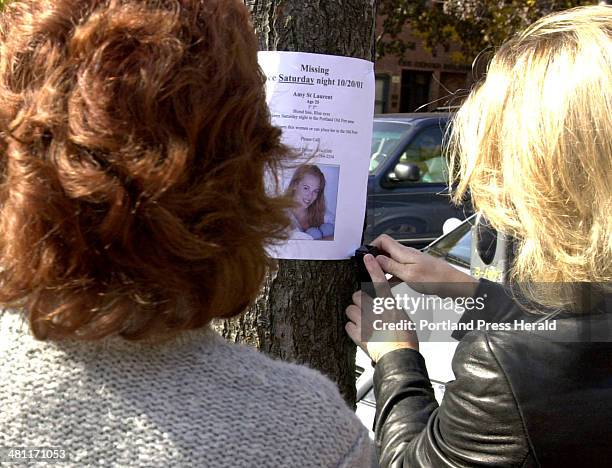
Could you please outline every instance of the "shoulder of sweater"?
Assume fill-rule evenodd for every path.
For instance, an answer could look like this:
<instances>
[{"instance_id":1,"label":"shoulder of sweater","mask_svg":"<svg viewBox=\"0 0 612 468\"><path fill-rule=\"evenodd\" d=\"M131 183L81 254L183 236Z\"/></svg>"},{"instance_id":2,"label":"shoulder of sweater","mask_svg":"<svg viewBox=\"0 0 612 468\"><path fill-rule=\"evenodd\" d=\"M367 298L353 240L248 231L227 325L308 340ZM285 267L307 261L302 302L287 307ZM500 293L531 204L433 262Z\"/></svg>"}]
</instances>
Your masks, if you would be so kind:
<instances>
[{"instance_id":1,"label":"shoulder of sweater","mask_svg":"<svg viewBox=\"0 0 612 468\"><path fill-rule=\"evenodd\" d=\"M274 359L248 346L228 342L209 328L184 333L172 342L157 344L135 343L116 338L92 342L56 342L38 341L31 336L28 325L21 313L12 311L1 311L0 316L0 330L5 339L0 347L0 354L10 355L15 371L26 365L39 367L47 372L56 371L58 380L62 375L62 368L68 367L91 370L92 364L97 366L104 361L104 367L117 378L129 377L133 371L146 372L151 369L171 368L174 375L196 377L201 381L217 380L221 384L237 380L247 387L267 388L269 397L284 396L294 404L301 401L314 405L313 410L320 407L324 401L333 404L338 411L347 409L334 383L317 371L307 367ZM189 368L188 375L181 370Z\"/></svg>"},{"instance_id":2,"label":"shoulder of sweater","mask_svg":"<svg viewBox=\"0 0 612 468\"><path fill-rule=\"evenodd\" d=\"M260 385L264 385L268 390L259 402L262 408L269 407L268 414L274 414L275 419L291 426L295 423L300 429L294 436L289 436L293 429L285 425L284 431L287 438L285 442L287 448L293 450L304 450L303 461L320 457L333 461L336 466L369 466L373 454L368 432L342 397L335 383L318 371L303 365L299 365L274 359L246 346L227 343L225 351L234 355L232 362L247 362L250 366L250 370L242 370L245 381L253 382L254 389L261 389Z\"/></svg>"},{"instance_id":3,"label":"shoulder of sweater","mask_svg":"<svg viewBox=\"0 0 612 468\"><path fill-rule=\"evenodd\" d=\"M265 377L268 383L276 385L277 392L293 392L297 395L320 402L325 400L338 402L343 409L348 408L341 396L335 383L318 371L305 365L301 365L273 358L251 347L240 344L223 342L219 344L219 355L224 356L229 367L261 378Z\"/></svg>"},{"instance_id":4,"label":"shoulder of sweater","mask_svg":"<svg viewBox=\"0 0 612 468\"><path fill-rule=\"evenodd\" d=\"M115 424L104 411L112 407L115 414L138 418L146 414L145 420L165 420L170 413L191 431L199 428L203 420L217 427L241 428L247 439L262 443L267 437L295 459L310 461L312 465L360 466L369 449L368 433L342 398L335 384L317 371L306 367L273 359L247 346L229 343L209 329L188 333L172 342L157 345L135 344L115 339L91 343L72 342L66 343L40 342L31 337L27 325L18 314L0 314L0 331L6 334L0 342L0 367L12 384L7 388L0 387L0 403L17 399L26 410L18 413L31 414L37 407L44 414L59 406L62 412L72 414L73 402L97 401L89 406L91 412L88 417L103 420L105 424ZM36 397L41 379L50 383L46 387L66 389L60 404L52 391L44 398ZM70 426L72 417L62 417L63 423ZM165 430L173 431L177 428L170 424ZM155 385L156 391L152 396L150 386ZM206 432L206 439L214 436Z\"/></svg>"},{"instance_id":5,"label":"shoulder of sweater","mask_svg":"<svg viewBox=\"0 0 612 468\"><path fill-rule=\"evenodd\" d=\"M323 422L331 428L338 424L356 423L360 425L359 421L343 399L336 384L320 372L307 366L284 361L270 357L255 349L244 345L224 342L221 346L222 350L218 354L226 356L225 366L233 369L248 381L265 384L270 390L269 396L281 404L290 402L290 407L293 411L299 406L309 406L309 412L317 413L319 422Z\"/></svg>"}]
</instances>

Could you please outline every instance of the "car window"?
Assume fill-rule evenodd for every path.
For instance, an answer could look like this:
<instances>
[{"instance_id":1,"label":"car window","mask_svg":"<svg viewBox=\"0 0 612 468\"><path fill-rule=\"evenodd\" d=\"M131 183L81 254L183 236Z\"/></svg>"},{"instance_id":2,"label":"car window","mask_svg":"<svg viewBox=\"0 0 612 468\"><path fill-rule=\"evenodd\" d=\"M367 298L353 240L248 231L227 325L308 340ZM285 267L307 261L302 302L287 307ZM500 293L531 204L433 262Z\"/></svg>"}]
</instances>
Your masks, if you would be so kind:
<instances>
[{"instance_id":1,"label":"car window","mask_svg":"<svg viewBox=\"0 0 612 468\"><path fill-rule=\"evenodd\" d=\"M443 258L452 263L469 268L471 260L472 241L471 222L465 222L454 230L436 242L430 245L426 253Z\"/></svg>"},{"instance_id":2,"label":"car window","mask_svg":"<svg viewBox=\"0 0 612 468\"><path fill-rule=\"evenodd\" d=\"M448 176L448 164L446 160L442 155L443 130L437 125L428 127L423 130L410 142L401 155L398 163L409 165L415 165L419 168L420 176L418 183L446 183Z\"/></svg>"},{"instance_id":3,"label":"car window","mask_svg":"<svg viewBox=\"0 0 612 468\"><path fill-rule=\"evenodd\" d=\"M376 401L374 392L373 387L362 397L363 402L364 401L370 403L374 405L375 405Z\"/></svg>"},{"instance_id":4,"label":"car window","mask_svg":"<svg viewBox=\"0 0 612 468\"><path fill-rule=\"evenodd\" d=\"M389 155L395 151L399 143L413 127L409 122L394 122L375 120L373 123L373 130L370 165L369 170L371 174L376 172L376 169L386 160Z\"/></svg>"}]
</instances>

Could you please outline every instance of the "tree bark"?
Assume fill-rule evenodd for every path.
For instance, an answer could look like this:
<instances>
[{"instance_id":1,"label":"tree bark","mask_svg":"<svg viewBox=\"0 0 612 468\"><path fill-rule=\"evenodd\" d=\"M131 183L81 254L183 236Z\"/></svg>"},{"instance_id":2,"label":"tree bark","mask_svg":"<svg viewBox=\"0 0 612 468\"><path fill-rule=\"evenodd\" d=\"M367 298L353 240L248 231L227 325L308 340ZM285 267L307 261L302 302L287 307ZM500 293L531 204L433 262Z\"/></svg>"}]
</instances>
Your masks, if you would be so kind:
<instances>
[{"instance_id":1,"label":"tree bark","mask_svg":"<svg viewBox=\"0 0 612 468\"><path fill-rule=\"evenodd\" d=\"M307 365L319 370L336 382L349 405L355 404L355 347L344 331L346 321L344 311L358 285L353 261L314 261L280 260L278 271L267 276L263 289L255 304L242 315L230 320L216 323L215 327L226 339L251 345L274 357ZM374 60L375 0L244 0L252 12L261 50L297 51L354 57L369 60Z\"/></svg>"}]
</instances>

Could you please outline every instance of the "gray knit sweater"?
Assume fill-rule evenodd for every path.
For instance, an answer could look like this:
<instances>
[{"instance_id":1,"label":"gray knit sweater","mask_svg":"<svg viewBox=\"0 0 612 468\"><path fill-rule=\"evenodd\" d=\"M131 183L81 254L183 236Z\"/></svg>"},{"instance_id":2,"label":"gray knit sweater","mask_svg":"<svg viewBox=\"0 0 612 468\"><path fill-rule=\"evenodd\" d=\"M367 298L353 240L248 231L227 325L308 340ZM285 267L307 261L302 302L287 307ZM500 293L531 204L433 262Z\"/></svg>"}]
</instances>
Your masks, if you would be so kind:
<instances>
[{"instance_id":1,"label":"gray knit sweater","mask_svg":"<svg viewBox=\"0 0 612 468\"><path fill-rule=\"evenodd\" d=\"M249 348L227 343L210 329L186 334L174 342L156 345L131 343L115 338L95 343L61 342L41 342L32 338L20 314L0 310L0 447L54 447L64 449L70 458L69 466L126 466L279 467L352 467L369 466L373 450L366 430L341 398L334 384L315 370L271 359Z\"/></svg>"}]
</instances>

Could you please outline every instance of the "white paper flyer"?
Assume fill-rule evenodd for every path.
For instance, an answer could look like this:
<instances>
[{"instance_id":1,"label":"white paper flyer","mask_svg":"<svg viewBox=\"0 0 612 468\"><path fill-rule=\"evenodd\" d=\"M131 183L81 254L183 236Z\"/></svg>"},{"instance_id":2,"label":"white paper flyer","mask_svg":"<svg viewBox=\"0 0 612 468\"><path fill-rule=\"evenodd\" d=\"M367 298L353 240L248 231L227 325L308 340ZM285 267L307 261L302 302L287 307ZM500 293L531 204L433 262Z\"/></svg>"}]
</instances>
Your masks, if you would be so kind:
<instances>
[{"instance_id":1,"label":"white paper flyer","mask_svg":"<svg viewBox=\"0 0 612 468\"><path fill-rule=\"evenodd\" d=\"M267 78L266 92L273 123L282 129L284 143L303 155L303 160L298 161L282 174L283 190L294 199L294 208L288 213L292 222L290 241L272 250L271 254L277 258L331 260L349 258L360 244L364 222L374 103L374 74L372 62L353 58L306 53L265 51L259 53L259 63Z\"/></svg>"}]
</instances>

